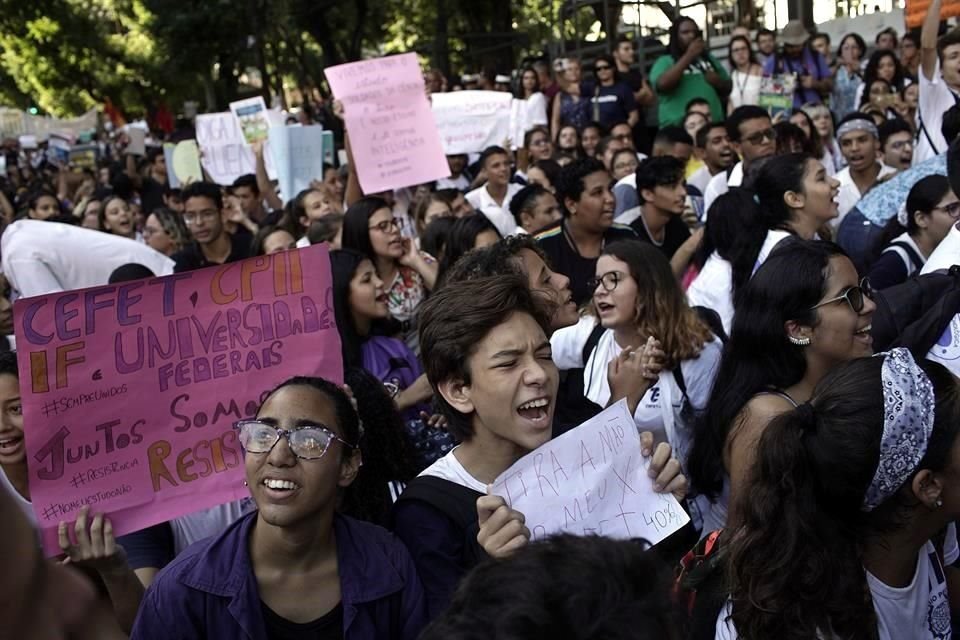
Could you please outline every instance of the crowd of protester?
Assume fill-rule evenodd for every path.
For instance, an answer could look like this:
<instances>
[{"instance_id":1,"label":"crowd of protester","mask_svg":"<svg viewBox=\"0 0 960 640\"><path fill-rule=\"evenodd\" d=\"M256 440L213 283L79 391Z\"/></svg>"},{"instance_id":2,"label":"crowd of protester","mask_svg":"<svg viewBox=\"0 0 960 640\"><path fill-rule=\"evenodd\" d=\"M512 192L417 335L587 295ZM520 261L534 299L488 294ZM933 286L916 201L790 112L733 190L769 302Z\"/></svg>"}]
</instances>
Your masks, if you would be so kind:
<instances>
[{"instance_id":1,"label":"crowd of protester","mask_svg":"<svg viewBox=\"0 0 960 640\"><path fill-rule=\"evenodd\" d=\"M960 28L942 29L939 0L933 0L920 33L846 34L836 43L792 20L780 32L738 30L730 40L727 65L708 52L699 24L683 16L671 26L667 52L642 73L629 37L596 59L544 59L504 76L486 72L450 80L433 69L424 75L427 93L465 89L513 91L529 111L524 139L448 158L449 178L376 194L362 192L351 154L296 195L279 193L266 174L263 147L254 147L257 171L224 186L205 178L173 189L159 148L136 157L122 134L103 139L99 166L77 171L9 141L0 207L5 223L0 245L0 521L12 562L0 584L0 613L11 638L498 638L937 639L952 638L952 611L960 611L960 554L954 522L960 515L960 367L956 366L960 281L952 267L960 261ZM21 297L199 269L321 243L330 247L332 297L347 386L298 375L265 392L255 414L236 424L250 497L115 537L109 515L86 508L59 528L60 562L41 561L31 500L11 302ZM563 535L533 542L523 515L490 489L495 479L522 457L624 399L636 425L655 491L675 497L692 518L661 544ZM777 78L793 79L792 107L771 112L759 99ZM660 127L648 137L645 111L656 110Z\"/></svg>"}]
</instances>

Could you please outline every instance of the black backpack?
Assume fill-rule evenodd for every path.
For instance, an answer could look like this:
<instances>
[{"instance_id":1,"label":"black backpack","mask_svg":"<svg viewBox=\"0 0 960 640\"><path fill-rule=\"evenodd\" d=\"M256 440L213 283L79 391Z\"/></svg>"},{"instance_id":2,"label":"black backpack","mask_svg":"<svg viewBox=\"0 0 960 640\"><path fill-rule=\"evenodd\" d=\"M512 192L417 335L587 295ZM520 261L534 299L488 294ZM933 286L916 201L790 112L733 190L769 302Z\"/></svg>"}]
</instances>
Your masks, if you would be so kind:
<instances>
[{"instance_id":1,"label":"black backpack","mask_svg":"<svg viewBox=\"0 0 960 640\"><path fill-rule=\"evenodd\" d=\"M912 351L916 357L924 357L939 339L952 319L960 310L960 265L954 265L949 270L914 276L902 283L875 293L874 298L877 308L873 316L871 333L874 351L879 352L898 347L905 347Z\"/></svg>"}]
</instances>

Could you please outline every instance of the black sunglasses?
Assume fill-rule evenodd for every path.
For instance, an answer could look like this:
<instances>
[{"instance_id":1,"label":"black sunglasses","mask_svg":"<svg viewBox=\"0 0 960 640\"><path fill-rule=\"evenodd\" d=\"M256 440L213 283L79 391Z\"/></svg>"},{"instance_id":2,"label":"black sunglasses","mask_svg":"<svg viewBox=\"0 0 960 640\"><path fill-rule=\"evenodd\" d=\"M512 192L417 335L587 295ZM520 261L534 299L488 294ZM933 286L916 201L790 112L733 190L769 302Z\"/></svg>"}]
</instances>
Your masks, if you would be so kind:
<instances>
[{"instance_id":1,"label":"black sunglasses","mask_svg":"<svg viewBox=\"0 0 960 640\"><path fill-rule=\"evenodd\" d=\"M810 308L813 310L826 305L843 300L846 301L854 312L859 314L864 308L866 298L873 298L873 291L867 278L861 279L860 286L854 286L847 289L838 296L819 303Z\"/></svg>"}]
</instances>

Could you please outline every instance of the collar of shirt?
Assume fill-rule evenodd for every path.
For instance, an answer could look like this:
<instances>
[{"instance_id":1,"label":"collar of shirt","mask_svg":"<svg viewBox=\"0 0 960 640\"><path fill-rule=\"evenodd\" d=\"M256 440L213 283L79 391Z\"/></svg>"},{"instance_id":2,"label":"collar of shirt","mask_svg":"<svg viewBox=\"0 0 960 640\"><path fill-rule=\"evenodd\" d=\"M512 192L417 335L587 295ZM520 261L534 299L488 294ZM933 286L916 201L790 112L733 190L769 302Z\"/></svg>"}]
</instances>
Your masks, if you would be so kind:
<instances>
[{"instance_id":1,"label":"collar of shirt","mask_svg":"<svg viewBox=\"0 0 960 640\"><path fill-rule=\"evenodd\" d=\"M227 609L238 625L252 637L263 637L263 623L259 594L249 551L249 538L258 513L254 510L233 524L200 553L191 566L182 573L179 581L189 588L216 596L230 599ZM372 526L357 522L338 514L333 520L344 617L344 630L348 629L357 613L357 605L380 599L404 589L404 579L398 572L383 548L371 535Z\"/></svg>"}]
</instances>

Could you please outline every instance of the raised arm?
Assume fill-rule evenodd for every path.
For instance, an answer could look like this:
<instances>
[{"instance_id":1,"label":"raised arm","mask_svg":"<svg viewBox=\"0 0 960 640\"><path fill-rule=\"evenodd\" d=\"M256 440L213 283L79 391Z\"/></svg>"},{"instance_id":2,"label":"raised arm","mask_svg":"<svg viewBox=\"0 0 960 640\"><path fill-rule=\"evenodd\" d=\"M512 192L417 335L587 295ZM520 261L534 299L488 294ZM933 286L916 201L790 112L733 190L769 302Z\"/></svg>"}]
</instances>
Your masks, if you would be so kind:
<instances>
[{"instance_id":1,"label":"raised arm","mask_svg":"<svg viewBox=\"0 0 960 640\"><path fill-rule=\"evenodd\" d=\"M941 0L931 0L921 31L921 72L931 82L936 80L935 76L938 60L937 43L941 4Z\"/></svg>"},{"instance_id":2,"label":"raised arm","mask_svg":"<svg viewBox=\"0 0 960 640\"><path fill-rule=\"evenodd\" d=\"M684 54L670 66L667 70L662 73L656 81L656 90L660 93L668 93L672 91L679 85L684 73L687 68L705 49L705 44L703 40L699 38L691 42Z\"/></svg>"}]
</instances>

